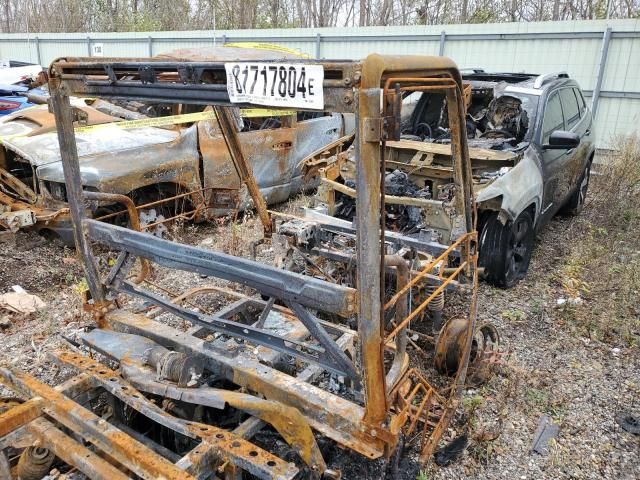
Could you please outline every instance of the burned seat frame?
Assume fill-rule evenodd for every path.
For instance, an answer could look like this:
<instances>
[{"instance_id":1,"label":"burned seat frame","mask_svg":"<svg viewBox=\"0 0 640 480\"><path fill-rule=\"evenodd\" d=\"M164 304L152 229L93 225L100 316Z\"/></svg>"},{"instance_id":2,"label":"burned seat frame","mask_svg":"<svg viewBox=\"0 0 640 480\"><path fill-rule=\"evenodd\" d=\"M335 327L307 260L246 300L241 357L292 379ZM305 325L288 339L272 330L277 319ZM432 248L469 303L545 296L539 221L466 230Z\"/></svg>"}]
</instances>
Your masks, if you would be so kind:
<instances>
[{"instance_id":1,"label":"burned seat frame","mask_svg":"<svg viewBox=\"0 0 640 480\"><path fill-rule=\"evenodd\" d=\"M224 63L172 62L153 59L61 58L50 66L51 102L55 115L76 245L83 261L97 327L81 336L82 348L101 354L102 363L78 350L54 352L55 360L79 374L54 389L13 368L0 368L0 381L26 400L0 413L0 448L44 447L91 478L125 478L132 473L142 478L240 478L245 471L259 478L297 478L300 468L247 440L269 423L300 457L310 478L340 476L326 466L312 430L351 450L373 459L392 455L402 431L413 435L422 428L421 460L427 460L451 420L466 373L475 323L477 272L475 213L464 125L462 81L454 63L441 57L388 57L372 55L359 62L291 60L287 63L314 63L324 67L324 110L356 113L357 225L344 225L328 217L313 220L320 231L353 235L357 245L355 259L333 258L338 261L355 261L357 289L217 252L160 239L152 235L85 218L85 203L96 199L82 190L70 96L114 97L158 102L213 105L222 113L229 104ZM381 220L385 197L381 185L386 141L398 138L402 92L406 90L444 91L448 101L456 184L457 240L451 244L426 243L396 235L386 235ZM437 388L416 368L411 368L406 350L408 325L445 289L461 291L469 299L456 372L447 387ZM189 308L185 300L203 289L170 298L128 279L136 258L165 267L227 280L253 289L268 301L224 291L238 298L215 314ZM91 411L91 401L106 393L142 416L193 441L197 445L181 457L114 418L110 423ZM232 431L183 417L151 400L151 394L165 399L167 404L178 401L222 409L227 405L249 416ZM119 308L114 300L119 293L139 298L194 325L186 332L138 313ZM429 252L433 260L416 272L400 257L386 254L390 242ZM345 378L362 399L346 399L313 383L323 373ZM230 350L221 342L201 338L203 332L216 332L257 347L258 356ZM92 244L99 243L121 253L109 272L100 274ZM429 283L431 294L412 310L406 299L413 286ZM275 368L277 358L294 357L306 366L293 375ZM264 328L264 317L275 311L289 328L283 335ZM205 371L235 386L232 390L196 384ZM394 296L385 300L385 271L396 271L397 284ZM251 307L262 312L256 323L239 322L237 315ZM385 313L396 309L392 331L385 332ZM233 150L235 132L229 127L227 146ZM355 331L339 319L356 318ZM4 455L0 455L0 471L10 469ZM233 154L243 163L241 148ZM390 365L385 354L395 357Z\"/></svg>"}]
</instances>

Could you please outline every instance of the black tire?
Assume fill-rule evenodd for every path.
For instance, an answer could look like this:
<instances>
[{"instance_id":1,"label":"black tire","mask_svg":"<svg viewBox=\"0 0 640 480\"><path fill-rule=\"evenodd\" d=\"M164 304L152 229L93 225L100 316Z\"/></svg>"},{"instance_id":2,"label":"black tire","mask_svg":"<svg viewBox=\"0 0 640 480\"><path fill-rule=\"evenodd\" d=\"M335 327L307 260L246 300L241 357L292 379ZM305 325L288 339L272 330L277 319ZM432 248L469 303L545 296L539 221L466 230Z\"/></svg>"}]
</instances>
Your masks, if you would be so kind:
<instances>
[{"instance_id":1,"label":"black tire","mask_svg":"<svg viewBox=\"0 0 640 480\"><path fill-rule=\"evenodd\" d=\"M480 236L480 250L479 263L484 269L486 280L493 285L503 288L511 288L526 275L531 257L535 235L533 228L533 219L529 210L520 214L514 222L508 222L505 226L499 221L497 213L491 213L484 224Z\"/></svg>"},{"instance_id":2,"label":"black tire","mask_svg":"<svg viewBox=\"0 0 640 480\"><path fill-rule=\"evenodd\" d=\"M584 206L590 180L590 170L591 164L589 163L581 176L577 187L575 191L567 201L562 210L563 214L575 216L581 213Z\"/></svg>"}]
</instances>

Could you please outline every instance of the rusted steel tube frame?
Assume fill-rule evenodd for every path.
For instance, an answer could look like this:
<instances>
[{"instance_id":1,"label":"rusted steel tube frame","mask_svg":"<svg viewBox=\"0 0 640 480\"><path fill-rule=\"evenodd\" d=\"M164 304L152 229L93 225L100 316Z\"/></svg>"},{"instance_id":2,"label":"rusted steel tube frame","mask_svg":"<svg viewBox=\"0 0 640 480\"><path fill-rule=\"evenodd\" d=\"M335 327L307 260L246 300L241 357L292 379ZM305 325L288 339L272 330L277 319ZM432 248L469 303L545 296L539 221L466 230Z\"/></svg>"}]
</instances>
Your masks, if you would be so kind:
<instances>
[{"instance_id":1,"label":"rusted steel tube frame","mask_svg":"<svg viewBox=\"0 0 640 480\"><path fill-rule=\"evenodd\" d=\"M244 154L233 118L228 107L224 107L214 106L213 109L215 113L222 135L241 181L246 185L264 229L264 233L266 237L270 237L272 232L272 224L265 200L257 184L250 166Z\"/></svg>"},{"instance_id":2,"label":"rusted steel tube frame","mask_svg":"<svg viewBox=\"0 0 640 480\"><path fill-rule=\"evenodd\" d=\"M414 75L450 74L460 86L461 80L454 63L446 59L430 59L430 64L425 66L424 57L408 57L402 58L371 55L361 64L354 64L356 75L361 76L357 68L362 67L362 78L355 100L349 93L336 103L336 111L352 111L366 103L358 118L358 141L356 146L360 160L360 172L369 169L374 171L360 176L361 183L373 178L373 191L361 189L356 204L369 211L361 223L372 227L360 231L358 238L358 255L359 263L368 267L358 271L359 305L374 305L359 309L359 325L364 326L366 331L361 335L362 344L367 343L366 354L363 358L366 382L366 413L363 417L366 423L380 425L388 415L384 389L384 370L382 360L382 302L378 303L381 290L381 247L377 222L380 211L380 141L364 141L366 119L380 121L380 93L381 81L385 73L410 72ZM92 89L83 87L83 77L70 72L63 75L75 93L87 93ZM83 215L74 215L74 223L81 232ZM67 131L71 138L75 153L71 159L77 167L77 155L72 131ZM103 67L94 68L90 60L84 62L100 74L104 73ZM84 258L92 262L91 252L80 249ZM339 81L324 82L332 88L338 88ZM96 276L89 279L90 285L99 280ZM80 186L79 175L71 178ZM375 203L374 208L369 208L369 202ZM117 81L126 89L125 82ZM223 104L226 97L220 94ZM367 275L373 279L367 282ZM55 63L50 70L57 68ZM61 72L66 67L61 65Z\"/></svg>"},{"instance_id":3,"label":"rusted steel tube frame","mask_svg":"<svg viewBox=\"0 0 640 480\"><path fill-rule=\"evenodd\" d=\"M429 78L397 77L399 78L388 78L385 84L385 93L389 91L391 84L395 82L400 83L431 83L429 82L451 83L451 85L440 85L430 86L430 89L435 90L457 86L455 82L451 77ZM428 273L440 262L446 259L452 250L462 243L466 236L462 236L448 248L442 254L423 269L420 275L416 276L404 289L408 289L412 287ZM466 142L466 135L462 135L458 121L457 115L449 116L451 124L452 146L452 160L456 163L468 164L468 161L456 162L456 156L459 152L454 148L453 143L457 144L464 137ZM385 310L394 304L403 292L397 292L387 303L384 308ZM404 87L404 91L418 91L423 87L415 86ZM463 190L464 201L471 192L466 189ZM452 92L447 92L449 101L453 100L457 106L456 98L449 98ZM471 232L473 228L469 228L469 223L467 220L467 233ZM471 214L475 224L475 210ZM466 148L460 148L460 152L465 152ZM463 189L466 185L466 182L463 181ZM458 110L455 114L460 114ZM450 109L454 107L449 106ZM462 173L458 171L455 173ZM466 219L468 220L468 214Z\"/></svg>"},{"instance_id":4,"label":"rusted steel tube frame","mask_svg":"<svg viewBox=\"0 0 640 480\"><path fill-rule=\"evenodd\" d=\"M426 78L408 77L394 77L387 79L384 90L386 95L392 83L415 83L419 84L442 83L443 85L412 86L402 87L403 91L437 90L439 89L445 92L447 100L448 116L450 124L451 138L451 157L454 164L456 185L459 189L459 193L456 197L460 207L464 207L467 232L471 232L475 228L476 216L476 206L473 200L472 179L472 173L468 153L466 130L462 130L466 112L464 102L464 87L458 70L450 70L439 73L443 76L439 78L431 76Z\"/></svg>"},{"instance_id":5,"label":"rusted steel tube frame","mask_svg":"<svg viewBox=\"0 0 640 480\"><path fill-rule=\"evenodd\" d=\"M38 417L42 414L43 403L42 399L35 398L11 408L0 415L0 438L27 424Z\"/></svg>"},{"instance_id":6,"label":"rusted steel tube frame","mask_svg":"<svg viewBox=\"0 0 640 480\"><path fill-rule=\"evenodd\" d=\"M148 450L146 445L126 435L58 391L19 371L0 368L0 382L25 395L35 397L27 407L32 407L34 402L46 403L47 413L54 419L92 443L109 456L142 478L151 480L156 478L183 480L193 478L170 462ZM226 454L260 478L287 479L292 478L297 469L271 454L231 433L212 426L177 419L150 402L108 368L86 357L65 352L69 358L78 358L79 363L88 364L88 369L97 385L102 385L113 394L146 416L191 438L203 440L205 448L217 455ZM83 386L87 375L78 375L79 382L66 381L69 390ZM9 410L20 413L20 405ZM318 452L313 459L322 458ZM24 417L25 423L32 420Z\"/></svg>"},{"instance_id":7,"label":"rusted steel tube frame","mask_svg":"<svg viewBox=\"0 0 640 480\"><path fill-rule=\"evenodd\" d=\"M120 194L99 192L84 191L83 195L86 199L96 201L105 201L119 203L125 206L130 220L132 229L142 232L139 217L135 204L131 198L125 195ZM149 275L151 268L149 260L140 257L141 269L134 282L140 284Z\"/></svg>"},{"instance_id":8,"label":"rusted steel tube frame","mask_svg":"<svg viewBox=\"0 0 640 480\"><path fill-rule=\"evenodd\" d=\"M422 444L419 458L420 462L425 463L433 453L441 437L446 430L455 412L464 383L466 377L471 351L470 344L472 341L475 329L477 312L477 294L476 296L478 278L477 261L477 253L474 253L470 258L472 273L472 283L474 287L469 310L469 323L465 337L464 342L462 365L458 370L446 404L448 408L446 408L436 427L429 438Z\"/></svg>"},{"instance_id":9,"label":"rusted steel tube frame","mask_svg":"<svg viewBox=\"0 0 640 480\"><path fill-rule=\"evenodd\" d=\"M383 275L383 246L381 214L384 207L381 185L383 163L382 138L370 139L370 122L381 120L381 90L383 77L393 77L393 72L406 73L410 72L417 76L424 73L429 76L446 75L462 87L462 80L454 64L447 59L434 60L431 66L425 68L419 57L394 58L374 54L368 56L362 65L361 83L356 98L357 123L356 144L356 209L358 213L356 220L358 229L357 242L357 282L359 306L358 320L365 389L365 413L363 422L376 425L385 421L388 412L383 355L384 342L382 328L384 311L382 307Z\"/></svg>"},{"instance_id":10,"label":"rusted steel tube frame","mask_svg":"<svg viewBox=\"0 0 640 480\"><path fill-rule=\"evenodd\" d=\"M55 69L51 67L49 81L49 87L51 102L57 127L57 133L70 212L72 220L73 232L76 247L81 256L87 282L92 299L97 303L104 303L106 296L89 242L84 233L83 222L86 218L83 199L83 193L73 121L73 113L66 87L55 74Z\"/></svg>"},{"instance_id":11,"label":"rusted steel tube frame","mask_svg":"<svg viewBox=\"0 0 640 480\"><path fill-rule=\"evenodd\" d=\"M388 391L390 391L403 374L402 369L404 365L408 336L407 338L406 327L395 337L396 345L393 362L386 376L386 386ZM406 260L398 255L385 255L385 267L395 267L396 273L396 290L399 291L408 283L409 277L409 267ZM407 294L406 292L398 305L397 303L395 315L396 322L399 322L407 316L408 310Z\"/></svg>"},{"instance_id":12,"label":"rusted steel tube frame","mask_svg":"<svg viewBox=\"0 0 640 480\"><path fill-rule=\"evenodd\" d=\"M438 257L427 265L402 289L395 293L393 297L385 304L384 308L385 310L393 306L398 300L408 290L414 286L431 272L436 265L446 260L451 253L466 240L468 233L462 236L451 245Z\"/></svg>"},{"instance_id":13,"label":"rusted steel tube frame","mask_svg":"<svg viewBox=\"0 0 640 480\"><path fill-rule=\"evenodd\" d=\"M37 444L41 447L49 450L66 463L76 468L90 479L103 480L126 480L130 477L102 458L61 431L56 425L41 416L23 426L12 434L1 438L0 451L9 446L16 448L23 448ZM0 478L9 479L13 478L12 474L3 472L0 467Z\"/></svg>"},{"instance_id":14,"label":"rusted steel tube frame","mask_svg":"<svg viewBox=\"0 0 640 480\"><path fill-rule=\"evenodd\" d=\"M273 478L284 478L290 469L284 461L229 432L217 427L174 417L144 397L132 382L123 379L116 373L88 357L70 352L58 352L53 355L54 360L64 365L70 366L82 372L93 374L97 382L107 391L143 415L159 424L191 438L200 439L218 456L246 468L253 457L256 461L256 467L249 467L252 474L265 478L277 473ZM302 449L306 448L306 461L323 471L326 467L309 427L299 413L289 415L290 427L281 417L277 417L277 412L270 411L265 413L267 419L282 430L285 429L294 437L302 432ZM230 391L221 393L229 404L237 408L239 403L254 413L263 405L272 406L270 402L244 394ZM282 414L286 411L293 412L293 408L284 406ZM198 389L186 389L195 394ZM130 359L131 367L135 368L135 364ZM129 365L120 365L126 369ZM274 463L272 468L268 462Z\"/></svg>"},{"instance_id":15,"label":"rusted steel tube frame","mask_svg":"<svg viewBox=\"0 0 640 480\"><path fill-rule=\"evenodd\" d=\"M64 393L68 397L73 399L80 404L85 404L97 396L101 392L97 392L95 388L97 384L93 378L83 374L70 378L70 379L55 387L56 391ZM25 442L29 445L33 444L33 436L26 430L34 422L30 422L20 426L12 432L0 435L0 451L12 445L21 448L25 446ZM0 420L0 430L4 431L13 429L16 425L12 425L11 419L19 417L15 413ZM30 404L26 408L31 408L34 404L41 404L41 399L32 399L24 403ZM26 423L28 420L28 416L21 417ZM19 393L7 386L11 390L19 395ZM7 417L9 425L5 425ZM5 384L0 381L0 384Z\"/></svg>"},{"instance_id":16,"label":"rusted steel tube frame","mask_svg":"<svg viewBox=\"0 0 640 480\"><path fill-rule=\"evenodd\" d=\"M135 206L136 210L139 210L151 207L172 201L192 195L195 195L199 193L203 193L204 191L213 189L213 187L206 187L206 188L194 190L158 200ZM95 217L94 219L103 221L117 216L128 212L125 210L120 211L104 215L99 217Z\"/></svg>"},{"instance_id":17,"label":"rusted steel tube frame","mask_svg":"<svg viewBox=\"0 0 640 480\"><path fill-rule=\"evenodd\" d=\"M462 84L459 88L446 90L446 94L451 141L451 157L455 173L454 178L456 193L454 199L457 204L457 210L465 213L465 229L468 234L475 230L477 218L476 205L474 199L472 170L468 150L465 119L465 109L462 91ZM462 257L470 253L462 251Z\"/></svg>"},{"instance_id":18,"label":"rusted steel tube frame","mask_svg":"<svg viewBox=\"0 0 640 480\"><path fill-rule=\"evenodd\" d=\"M426 308L429 304L439 293L443 292L449 282L457 277L460 272L468 266L468 264L465 260L448 278L444 279L443 283L439 286L415 309L407 317L403 319L387 337L386 342L393 338L415 318L416 318L419 313Z\"/></svg>"},{"instance_id":19,"label":"rusted steel tube frame","mask_svg":"<svg viewBox=\"0 0 640 480\"><path fill-rule=\"evenodd\" d=\"M420 457L421 462L425 462L432 453L455 412L459 394L466 375L470 352L470 345L475 327L477 303L477 249L475 242L478 234L474 231L477 217L475 202L473 200L473 192L470 186L471 170L466 147L466 136L462 131L460 120L464 118L464 108L457 95L462 95L462 89L446 87L440 88L446 92L451 131L452 157L454 164L457 192L456 199L457 207L465 213L466 234L457 240L463 247L461 258L467 258L461 265L453 270L448 278L416 309L388 335L386 341L393 339L416 315L426 307L437 294L464 269L470 274L473 286L471 293L471 303L469 311L469 320L464 342L462 365L458 370L454 383L455 387L451 391L442 416L431 435L423 437L422 449ZM442 262L447 258L445 254L422 270L420 278L433 269L438 262ZM429 87L405 88L404 91L415 90L426 91L439 89L438 87L428 86ZM393 305L400 297L399 291L385 307ZM393 81L398 79L389 79L385 86L385 94ZM421 83L420 79L403 79L408 81L412 80ZM440 272L440 278L443 278L444 268ZM420 408L425 407L423 401Z\"/></svg>"},{"instance_id":20,"label":"rusted steel tube frame","mask_svg":"<svg viewBox=\"0 0 640 480\"><path fill-rule=\"evenodd\" d=\"M381 425L387 418L388 406L386 396L382 330L383 316L380 301L382 290L380 261L382 252L379 235L381 200L380 141L368 142L364 140L367 136L368 120L380 118L380 79L367 79L363 70L362 86L357 92L357 101L359 105L359 114L357 119L356 168L356 190L357 266L358 326L364 380L365 400L365 411L364 422L375 425ZM369 86L368 81L374 83Z\"/></svg>"},{"instance_id":21,"label":"rusted steel tube frame","mask_svg":"<svg viewBox=\"0 0 640 480\"><path fill-rule=\"evenodd\" d=\"M445 84L450 83L455 83L451 77L435 77L391 77L386 79L384 87L385 91L388 91L392 83L414 83L419 85L412 85L406 87L408 88L413 88L417 86L424 85L431 83L441 83Z\"/></svg>"},{"instance_id":22,"label":"rusted steel tube frame","mask_svg":"<svg viewBox=\"0 0 640 480\"><path fill-rule=\"evenodd\" d=\"M93 480L126 480L130 477L87 448L71 438L60 430L53 424L44 418L39 418L27 425L25 429L39 439L42 445L53 452L54 454L66 463L75 467L89 478Z\"/></svg>"},{"instance_id":23,"label":"rusted steel tube frame","mask_svg":"<svg viewBox=\"0 0 640 480\"><path fill-rule=\"evenodd\" d=\"M171 463L156 455L144 445L123 434L117 429L62 394L23 373L14 370L0 369L0 378L2 382L12 388L30 396L40 396L47 404L47 408L53 417L68 428L89 435L93 443L106 453L138 475L145 479L153 480L159 478L182 480L188 477ZM130 452L137 452L134 458Z\"/></svg>"},{"instance_id":24,"label":"rusted steel tube frame","mask_svg":"<svg viewBox=\"0 0 640 480\"><path fill-rule=\"evenodd\" d=\"M411 92L420 91L440 91L448 89L456 89L455 85L425 85L427 86L407 87L401 87L399 91L407 91Z\"/></svg>"}]
</instances>

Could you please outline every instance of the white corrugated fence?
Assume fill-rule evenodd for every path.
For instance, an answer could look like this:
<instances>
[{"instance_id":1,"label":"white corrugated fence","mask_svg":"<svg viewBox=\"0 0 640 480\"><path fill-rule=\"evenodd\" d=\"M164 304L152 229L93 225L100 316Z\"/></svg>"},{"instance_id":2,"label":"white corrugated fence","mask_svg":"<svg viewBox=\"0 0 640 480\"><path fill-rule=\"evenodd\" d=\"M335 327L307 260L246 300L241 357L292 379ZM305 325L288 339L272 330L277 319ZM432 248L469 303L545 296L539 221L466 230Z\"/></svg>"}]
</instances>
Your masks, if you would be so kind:
<instances>
[{"instance_id":1,"label":"white corrugated fence","mask_svg":"<svg viewBox=\"0 0 640 480\"><path fill-rule=\"evenodd\" d=\"M599 147L615 149L616 137L640 132L640 20L608 20L520 23L386 27L208 31L47 34L0 34L0 59L28 61L46 65L59 56L88 56L99 50L107 57L145 57L176 49L249 41L274 43L300 50L314 58L337 59L357 59L371 53L445 55L451 57L462 68L478 67L490 71L502 71L543 73L564 71L577 80L595 105Z\"/></svg>"}]
</instances>

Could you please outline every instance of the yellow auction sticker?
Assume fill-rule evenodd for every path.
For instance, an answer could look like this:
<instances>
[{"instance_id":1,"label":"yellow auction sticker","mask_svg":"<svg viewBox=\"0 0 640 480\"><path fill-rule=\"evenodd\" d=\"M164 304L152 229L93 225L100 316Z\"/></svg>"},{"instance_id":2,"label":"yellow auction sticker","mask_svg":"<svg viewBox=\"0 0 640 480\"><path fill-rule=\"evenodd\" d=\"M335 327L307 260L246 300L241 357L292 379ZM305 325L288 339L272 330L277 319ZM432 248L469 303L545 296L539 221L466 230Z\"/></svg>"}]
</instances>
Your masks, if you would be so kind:
<instances>
[{"instance_id":1,"label":"yellow auction sticker","mask_svg":"<svg viewBox=\"0 0 640 480\"><path fill-rule=\"evenodd\" d=\"M215 113L212 109L207 111L163 117L116 122L75 128L75 133L82 133L107 128L115 128L129 129L149 127L157 127L195 122L205 120L216 119ZM297 114L295 110L261 109L240 109L241 116L247 118L285 116Z\"/></svg>"},{"instance_id":2,"label":"yellow auction sticker","mask_svg":"<svg viewBox=\"0 0 640 480\"><path fill-rule=\"evenodd\" d=\"M310 58L310 55L290 48L279 45L266 43L254 42L240 42L236 43L227 43L223 45L226 47L245 48L250 49L254 49L267 50L277 52L286 53L297 56L303 58Z\"/></svg>"},{"instance_id":3,"label":"yellow auction sticker","mask_svg":"<svg viewBox=\"0 0 640 480\"><path fill-rule=\"evenodd\" d=\"M98 130L114 128L125 129L131 129L149 127L159 127L216 119L215 113L212 109L202 112L198 112L171 116L141 119L75 127L74 132L81 133L92 132ZM287 116L296 114L296 110L286 110L254 108L248 109L240 109L240 115L245 118L273 117L278 116ZM25 136L29 133L9 135L0 138L0 143L7 139Z\"/></svg>"},{"instance_id":4,"label":"yellow auction sticker","mask_svg":"<svg viewBox=\"0 0 640 480\"><path fill-rule=\"evenodd\" d=\"M185 114L163 117L148 118L142 119L108 123L88 126L78 127L74 129L76 133L81 133L114 127L119 128L128 129L150 127L156 127L195 122L203 120L215 119L215 111L209 111Z\"/></svg>"}]
</instances>

